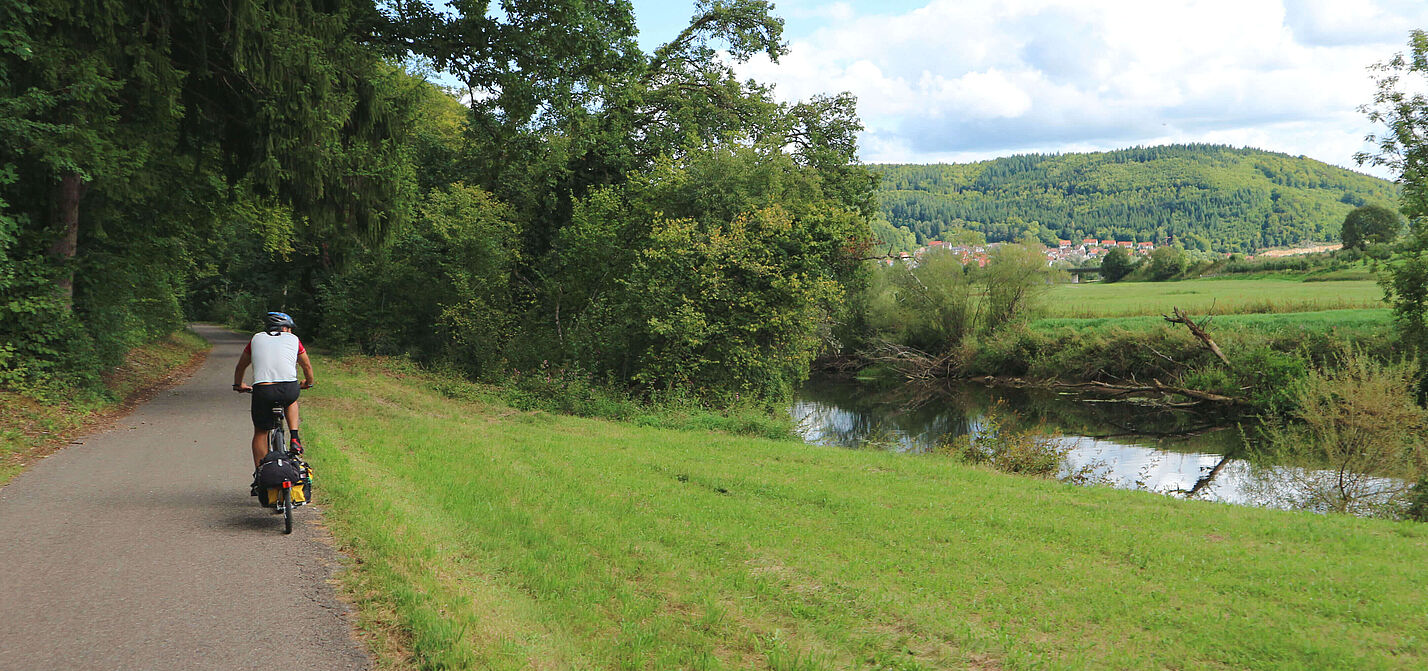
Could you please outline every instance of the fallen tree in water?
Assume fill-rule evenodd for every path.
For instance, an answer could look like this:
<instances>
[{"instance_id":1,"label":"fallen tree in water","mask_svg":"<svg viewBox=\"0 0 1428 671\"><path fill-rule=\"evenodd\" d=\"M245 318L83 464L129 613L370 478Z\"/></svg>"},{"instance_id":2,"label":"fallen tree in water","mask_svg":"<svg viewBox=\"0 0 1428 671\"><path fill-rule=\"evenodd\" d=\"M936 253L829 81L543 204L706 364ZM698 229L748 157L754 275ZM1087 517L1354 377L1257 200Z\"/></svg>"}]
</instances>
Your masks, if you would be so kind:
<instances>
[{"instance_id":1,"label":"fallen tree in water","mask_svg":"<svg viewBox=\"0 0 1428 671\"><path fill-rule=\"evenodd\" d=\"M1207 317L1201 322L1197 324L1191 317L1176 306L1173 310L1174 317L1161 314L1166 322L1184 324L1194 337L1201 341L1217 358L1227 366L1232 365L1215 342L1204 329L1214 317Z\"/></svg>"},{"instance_id":2,"label":"fallen tree in water","mask_svg":"<svg viewBox=\"0 0 1428 671\"><path fill-rule=\"evenodd\" d=\"M1177 395L1193 400L1188 402L1164 402L1155 404L1165 407L1193 407L1208 403L1226 405L1248 405L1248 400L1205 391L1165 384L1155 379L1149 384L1115 384L1098 381L1077 382L1073 383L1054 380L1031 380L1015 377L980 376L964 378L979 383L1022 388L1030 387L1061 390L1072 390L1104 394L1111 397L1130 401L1145 402L1148 397L1164 398Z\"/></svg>"},{"instance_id":3,"label":"fallen tree in water","mask_svg":"<svg viewBox=\"0 0 1428 671\"><path fill-rule=\"evenodd\" d=\"M884 342L872 353L867 356L868 361L894 371L908 382L925 382L942 379L961 379L984 384L1022 388L1031 387L1099 394L1113 399L1154 404L1163 407L1194 407L1206 404L1213 404L1226 406L1249 405L1248 399L1168 384L1154 378L1148 383L1110 383L1097 380L1070 382L1052 379L1037 380L1014 376L1000 376L992 375L970 376L963 374L959 359L954 353L934 355L912 348ZM1178 402L1164 400L1176 396L1190 400Z\"/></svg>"},{"instance_id":4,"label":"fallen tree in water","mask_svg":"<svg viewBox=\"0 0 1428 671\"><path fill-rule=\"evenodd\" d=\"M1253 406L1254 401L1238 394L1222 393L1188 385L1162 382L1161 376L1182 377L1189 366L1164 353L1149 343L1123 343L1124 347L1142 349L1167 364L1132 372L1118 379L1116 375L1103 370L1086 371L1088 379L1067 381L1058 377L1038 379L1015 375L976 375L968 361L976 356L976 350L955 346L939 354L882 339L860 357L865 363L879 367L909 382L925 382L946 379L963 379L991 385L1067 390L1098 395L1108 400L1138 403L1159 407L1178 408ZM1195 340L1233 373L1234 369L1228 358L1204 328L1211 319L1207 318L1198 323L1177 306L1172 316L1164 316L1166 322L1185 325ZM1181 354L1193 352L1188 341L1181 346ZM979 347L996 347L996 341L988 341ZM1140 381L1144 377L1150 377L1149 383ZM1220 372L1220 378L1230 379ZM1250 387L1238 387L1242 392Z\"/></svg>"}]
</instances>

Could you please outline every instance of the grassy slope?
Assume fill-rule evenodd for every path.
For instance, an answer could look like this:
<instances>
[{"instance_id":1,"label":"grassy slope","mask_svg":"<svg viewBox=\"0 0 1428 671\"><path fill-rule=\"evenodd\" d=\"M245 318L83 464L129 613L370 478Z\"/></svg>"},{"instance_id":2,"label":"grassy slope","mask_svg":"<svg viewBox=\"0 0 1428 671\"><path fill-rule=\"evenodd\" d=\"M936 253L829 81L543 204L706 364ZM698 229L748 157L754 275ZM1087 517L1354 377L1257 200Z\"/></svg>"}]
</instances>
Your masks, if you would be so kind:
<instances>
[{"instance_id":1,"label":"grassy slope","mask_svg":"<svg viewBox=\"0 0 1428 671\"><path fill-rule=\"evenodd\" d=\"M11 391L0 391L0 486L7 482L22 470L31 459L44 453L93 422L102 420L104 415L121 407L132 398L161 383L167 376L190 365L211 346L193 332L181 331L169 337L132 350L123 365L104 378L105 391L97 393L64 394L67 400L60 402L50 399L43 400Z\"/></svg>"},{"instance_id":2,"label":"grassy slope","mask_svg":"<svg viewBox=\"0 0 1428 671\"><path fill-rule=\"evenodd\" d=\"M1069 284L1055 286L1048 301L1047 317L1074 318L1120 317L1169 313L1174 306L1196 314L1279 313L1381 307L1383 291L1373 280L1362 280L1306 282L1279 278L1241 279L1197 279L1174 282L1141 282Z\"/></svg>"},{"instance_id":3,"label":"grassy slope","mask_svg":"<svg viewBox=\"0 0 1428 671\"><path fill-rule=\"evenodd\" d=\"M512 410L465 393L447 399L419 376L393 377L362 360L322 360L324 385L303 399L310 449L334 532L356 560L346 579L368 629L377 630L386 665L434 668L662 669L981 668L1424 668L1428 653L1428 526L1184 502L1146 493L1072 487L962 467L942 459L813 447L801 443L665 430Z\"/></svg>"}]
</instances>

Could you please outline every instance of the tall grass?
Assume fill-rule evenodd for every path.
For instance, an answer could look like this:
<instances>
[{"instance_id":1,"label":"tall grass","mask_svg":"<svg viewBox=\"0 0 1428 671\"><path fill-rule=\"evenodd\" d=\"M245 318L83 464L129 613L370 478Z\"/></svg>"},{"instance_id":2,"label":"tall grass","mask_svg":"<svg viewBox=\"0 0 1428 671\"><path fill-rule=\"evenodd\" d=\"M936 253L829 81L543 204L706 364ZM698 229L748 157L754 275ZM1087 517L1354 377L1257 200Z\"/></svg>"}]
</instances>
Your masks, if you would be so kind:
<instances>
[{"instance_id":1,"label":"tall grass","mask_svg":"<svg viewBox=\"0 0 1428 671\"><path fill-rule=\"evenodd\" d=\"M354 559L344 579L386 668L615 669L1309 668L1406 669L1428 665L1428 526L1243 508L1005 475L940 459L814 447L791 441L662 429L515 409L477 394L438 392L420 375L387 376L369 364L321 359L325 384L303 399L307 433L329 524Z\"/></svg>"}]
</instances>

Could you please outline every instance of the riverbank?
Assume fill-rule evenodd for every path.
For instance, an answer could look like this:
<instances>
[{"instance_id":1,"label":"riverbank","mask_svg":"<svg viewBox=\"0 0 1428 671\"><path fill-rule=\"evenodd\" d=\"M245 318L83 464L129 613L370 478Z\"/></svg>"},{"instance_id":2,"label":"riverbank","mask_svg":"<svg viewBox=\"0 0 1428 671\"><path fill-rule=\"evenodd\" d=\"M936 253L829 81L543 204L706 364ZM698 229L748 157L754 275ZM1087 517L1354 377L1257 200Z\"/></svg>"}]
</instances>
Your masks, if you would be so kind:
<instances>
[{"instance_id":1,"label":"riverbank","mask_svg":"<svg viewBox=\"0 0 1428 671\"><path fill-rule=\"evenodd\" d=\"M345 580L373 648L391 668L884 668L1418 668L1428 662L1428 573L1428 526L1178 501L1142 492L1080 488L967 467L942 458L823 448L798 442L665 429L515 410L476 388L407 371L392 376L370 360L319 358L324 386L304 399L305 428L330 525L353 560Z\"/></svg>"},{"instance_id":2,"label":"riverbank","mask_svg":"<svg viewBox=\"0 0 1428 671\"><path fill-rule=\"evenodd\" d=\"M170 336L136 348L129 353L124 364L104 377L102 389L64 392L51 391L42 398L14 391L0 391L0 487L6 483L33 461L61 447L73 437L89 431L147 399L160 390L182 379L202 364L210 346L205 340L190 331L180 331Z\"/></svg>"},{"instance_id":3,"label":"riverbank","mask_svg":"<svg viewBox=\"0 0 1428 671\"><path fill-rule=\"evenodd\" d=\"M1210 407L1234 407L1241 411L1283 413L1293 408L1292 383L1316 367L1331 367L1351 347L1388 360L1402 355L1389 310L1381 308L1287 313L1223 315L1218 317L1190 316L1224 355L1222 359L1185 325L1169 323L1163 316L1047 318L1000 330L994 337L976 337L954 350L937 356L895 346L821 362L823 370L896 384L909 380L980 379L989 384L1030 385L1079 391L1090 397L1126 399L1166 399L1173 404L1197 403Z\"/></svg>"}]
</instances>

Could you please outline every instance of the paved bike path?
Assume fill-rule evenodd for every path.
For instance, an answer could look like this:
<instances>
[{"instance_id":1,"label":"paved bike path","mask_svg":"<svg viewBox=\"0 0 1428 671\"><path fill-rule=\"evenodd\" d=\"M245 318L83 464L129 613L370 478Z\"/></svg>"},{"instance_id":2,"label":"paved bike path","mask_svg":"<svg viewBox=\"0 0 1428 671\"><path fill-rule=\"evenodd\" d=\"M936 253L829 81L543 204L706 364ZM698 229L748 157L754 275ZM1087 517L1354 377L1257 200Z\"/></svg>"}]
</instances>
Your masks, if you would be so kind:
<instances>
[{"instance_id":1,"label":"paved bike path","mask_svg":"<svg viewBox=\"0 0 1428 671\"><path fill-rule=\"evenodd\" d=\"M318 504L296 510L292 535L281 534L282 517L258 506L246 487L251 473L249 397L230 391L232 370L246 339L215 327L198 326L198 332L215 344L204 365L185 384L161 393L107 430L84 438L37 463L0 490L0 671L35 669L159 670L246 669L366 669L371 665L351 635L346 612L328 581L338 564L319 523L321 472L317 482Z\"/></svg>"}]
</instances>

